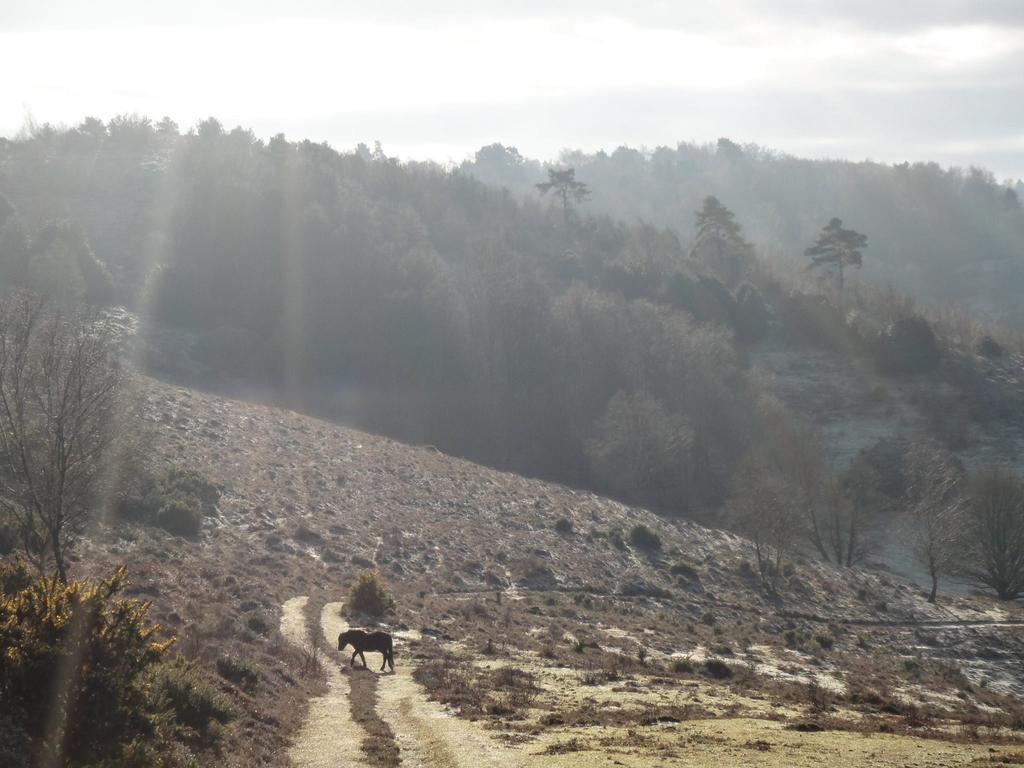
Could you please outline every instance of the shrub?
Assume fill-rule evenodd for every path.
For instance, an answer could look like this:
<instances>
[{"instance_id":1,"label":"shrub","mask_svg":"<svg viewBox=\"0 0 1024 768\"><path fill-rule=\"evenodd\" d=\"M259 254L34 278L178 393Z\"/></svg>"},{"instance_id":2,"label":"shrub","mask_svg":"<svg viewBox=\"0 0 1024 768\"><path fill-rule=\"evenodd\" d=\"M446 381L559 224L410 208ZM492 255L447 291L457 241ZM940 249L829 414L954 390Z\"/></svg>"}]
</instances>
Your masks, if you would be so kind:
<instances>
[{"instance_id":1,"label":"shrub","mask_svg":"<svg viewBox=\"0 0 1024 768\"><path fill-rule=\"evenodd\" d=\"M222 736L222 725L234 718L234 712L228 700L213 687L194 664L179 656L175 661L158 664L146 676L153 700L161 710L172 713L176 722L175 730L177 737L195 749L206 749L216 744Z\"/></svg>"},{"instance_id":2,"label":"shrub","mask_svg":"<svg viewBox=\"0 0 1024 768\"><path fill-rule=\"evenodd\" d=\"M989 359L999 359L1005 356L1005 348L989 335L982 338L977 347L978 354Z\"/></svg>"},{"instance_id":3,"label":"shrub","mask_svg":"<svg viewBox=\"0 0 1024 768\"><path fill-rule=\"evenodd\" d=\"M913 374L927 372L937 365L941 357L941 353L937 339L928 321L918 315L908 315L897 320L870 346L877 362L883 369L895 374Z\"/></svg>"},{"instance_id":4,"label":"shrub","mask_svg":"<svg viewBox=\"0 0 1024 768\"><path fill-rule=\"evenodd\" d=\"M706 675L714 679L724 680L733 677L733 668L720 659L714 658L709 658L705 660L703 667Z\"/></svg>"},{"instance_id":5,"label":"shrub","mask_svg":"<svg viewBox=\"0 0 1024 768\"><path fill-rule=\"evenodd\" d=\"M699 574L695 568L687 563L680 560L672 564L669 570L672 575L679 576L692 581L696 580L699 581Z\"/></svg>"},{"instance_id":6,"label":"shrub","mask_svg":"<svg viewBox=\"0 0 1024 768\"><path fill-rule=\"evenodd\" d=\"M180 499L173 498L163 502L150 519L153 525L183 538L198 538L201 528L202 514L201 510Z\"/></svg>"},{"instance_id":7,"label":"shrub","mask_svg":"<svg viewBox=\"0 0 1024 768\"><path fill-rule=\"evenodd\" d=\"M835 641L831 635L825 634L818 634L814 636L816 642L820 648L827 651L833 649Z\"/></svg>"},{"instance_id":8,"label":"shrub","mask_svg":"<svg viewBox=\"0 0 1024 768\"><path fill-rule=\"evenodd\" d=\"M797 341L810 345L841 351L848 351L856 347L856 338L838 308L824 296L806 293L796 293L787 297L783 307L783 319L787 333Z\"/></svg>"},{"instance_id":9,"label":"shrub","mask_svg":"<svg viewBox=\"0 0 1024 768\"><path fill-rule=\"evenodd\" d=\"M643 524L638 524L631 529L629 538L631 545L638 549L651 552L661 551L662 543L659 536Z\"/></svg>"},{"instance_id":10,"label":"shrub","mask_svg":"<svg viewBox=\"0 0 1024 768\"><path fill-rule=\"evenodd\" d=\"M559 533L565 535L573 534L573 524L568 518L560 518L555 524L554 528Z\"/></svg>"},{"instance_id":11,"label":"shrub","mask_svg":"<svg viewBox=\"0 0 1024 768\"><path fill-rule=\"evenodd\" d=\"M158 527L185 538L198 538L203 518L214 513L220 494L218 488L193 470L173 469L162 478L151 483L141 499L130 499L122 504L122 515Z\"/></svg>"},{"instance_id":12,"label":"shrub","mask_svg":"<svg viewBox=\"0 0 1024 768\"><path fill-rule=\"evenodd\" d=\"M0 695L5 716L33 742L46 745L49 716L55 700L63 702L65 725L63 743L49 746L50 762L69 765L101 763L128 765L158 762L155 751L165 748L158 725L159 713L142 682L142 675L159 662L169 644L155 642L158 627L147 623L148 604L118 596L126 584L126 570L120 567L111 577L94 581L74 580L65 584L54 578L32 574L21 561L0 566ZM75 669L74 685L68 685L62 671Z\"/></svg>"},{"instance_id":13,"label":"shrub","mask_svg":"<svg viewBox=\"0 0 1024 768\"><path fill-rule=\"evenodd\" d=\"M385 582L376 571L364 570L359 573L350 591L350 607L355 611L372 616L380 616L390 612L394 606L394 600Z\"/></svg>"},{"instance_id":14,"label":"shrub","mask_svg":"<svg viewBox=\"0 0 1024 768\"><path fill-rule=\"evenodd\" d=\"M217 673L225 679L249 691L255 688L259 680L259 675L255 667L246 660L231 656L222 656L217 659L216 664Z\"/></svg>"},{"instance_id":15,"label":"shrub","mask_svg":"<svg viewBox=\"0 0 1024 768\"><path fill-rule=\"evenodd\" d=\"M692 674L695 668L691 658L677 658L672 661L672 671L677 674Z\"/></svg>"}]
</instances>

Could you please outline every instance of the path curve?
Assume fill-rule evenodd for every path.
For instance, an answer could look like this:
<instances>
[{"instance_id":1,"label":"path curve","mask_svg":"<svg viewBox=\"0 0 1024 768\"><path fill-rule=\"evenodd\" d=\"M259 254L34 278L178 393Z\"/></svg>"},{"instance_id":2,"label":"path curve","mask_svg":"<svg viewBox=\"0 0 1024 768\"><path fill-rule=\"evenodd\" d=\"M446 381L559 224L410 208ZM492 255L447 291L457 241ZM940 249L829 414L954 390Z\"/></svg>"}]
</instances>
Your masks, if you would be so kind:
<instances>
[{"instance_id":1,"label":"path curve","mask_svg":"<svg viewBox=\"0 0 1024 768\"><path fill-rule=\"evenodd\" d=\"M313 699L305 722L289 752L289 757L296 768L365 768L367 764L361 746L366 733L364 729L351 719L349 682L332 658L324 658L328 689L325 695ZM304 610L308 602L308 596L299 596L286 601L282 607L281 632L288 641L301 648L311 644ZM345 629L345 623L340 615L341 603L327 603L321 611L320 624L329 648L333 648L339 633Z\"/></svg>"}]
</instances>

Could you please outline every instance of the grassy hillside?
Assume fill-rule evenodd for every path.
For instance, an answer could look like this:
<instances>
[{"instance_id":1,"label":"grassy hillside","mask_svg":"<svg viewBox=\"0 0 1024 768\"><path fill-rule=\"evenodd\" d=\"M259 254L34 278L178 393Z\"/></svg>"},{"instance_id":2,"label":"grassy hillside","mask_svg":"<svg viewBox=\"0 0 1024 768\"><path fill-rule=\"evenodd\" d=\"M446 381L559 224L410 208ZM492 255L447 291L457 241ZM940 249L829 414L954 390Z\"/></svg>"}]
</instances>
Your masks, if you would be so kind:
<instances>
[{"instance_id":1,"label":"grassy hillside","mask_svg":"<svg viewBox=\"0 0 1024 768\"><path fill-rule=\"evenodd\" d=\"M344 600L357 571L374 568L392 584L398 606L386 624L404 632L397 662L416 665L425 688L463 714L487 723L524 751L561 765L572 754L621 755L624 747L690 766L695 742L703 759L720 758L748 741L775 745L818 738L841 750L852 733L895 733L923 740L913 751L920 766L1020 750L1020 698L1024 688L1018 607L977 598L950 598L930 606L918 588L875 573L796 559L778 595L766 594L751 570L752 547L741 538L685 522L673 523L598 496L501 472L271 407L229 400L147 380L144 400L155 472L174 466L198 471L223 488L218 512L206 520L198 542L120 520L98 528L75 567L84 571L127 560L136 593L154 601L154 614L178 640L179 649L213 667L219 657L243 657L258 670L259 682L247 690L224 680L245 714L232 727L226 764L282 763L284 743L297 732L303 701L316 680L303 677L304 661L277 634L281 604L295 595L311 595L310 616L327 600ZM906 747L885 737L870 742L880 765L897 764ZM650 529L657 543L632 533L638 524ZM517 669L506 684L492 670Z\"/></svg>"}]
</instances>

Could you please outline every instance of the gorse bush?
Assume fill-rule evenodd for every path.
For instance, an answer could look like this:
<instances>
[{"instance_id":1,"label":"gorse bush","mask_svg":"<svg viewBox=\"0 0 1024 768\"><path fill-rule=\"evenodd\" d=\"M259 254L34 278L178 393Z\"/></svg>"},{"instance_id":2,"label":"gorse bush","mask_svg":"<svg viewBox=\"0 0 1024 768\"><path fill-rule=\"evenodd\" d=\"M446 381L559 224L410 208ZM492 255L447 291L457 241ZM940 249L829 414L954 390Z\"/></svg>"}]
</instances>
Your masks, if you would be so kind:
<instances>
[{"instance_id":1,"label":"gorse bush","mask_svg":"<svg viewBox=\"0 0 1024 768\"><path fill-rule=\"evenodd\" d=\"M181 766L184 744L194 753L214 747L222 736L222 726L234 716L230 702L212 686L199 668L183 659L164 660L171 641L156 641L159 626L146 622L149 604L119 596L127 584L126 569L120 568L110 577L93 581L73 580L68 583L33 573L20 561L0 565L0 703L0 765L60 765L69 768L105 766L141 768ZM63 721L63 730L51 726Z\"/></svg>"},{"instance_id":2,"label":"gorse bush","mask_svg":"<svg viewBox=\"0 0 1024 768\"><path fill-rule=\"evenodd\" d=\"M220 676L247 690L253 690L259 682L259 673L253 665L244 659L232 656L222 656L217 659L216 664L217 671Z\"/></svg>"},{"instance_id":3,"label":"gorse bush","mask_svg":"<svg viewBox=\"0 0 1024 768\"><path fill-rule=\"evenodd\" d=\"M236 714L228 699L213 686L194 664L179 656L173 661L160 663L149 670L144 678L151 702L161 711L174 714L172 728L175 737L197 751L215 746L222 737L223 727Z\"/></svg>"},{"instance_id":4,"label":"gorse bush","mask_svg":"<svg viewBox=\"0 0 1024 768\"><path fill-rule=\"evenodd\" d=\"M73 581L63 585L59 580L31 573L22 562L0 565L0 697L6 717L35 745L41 760L72 766L96 764L153 765L165 746L159 708L152 702L142 676L159 663L169 643L156 641L157 626L146 623L148 604L118 597L127 582L124 567L108 578L95 581ZM63 731L50 729L51 722L64 720Z\"/></svg>"},{"instance_id":5,"label":"gorse bush","mask_svg":"<svg viewBox=\"0 0 1024 768\"><path fill-rule=\"evenodd\" d=\"M380 616L390 612L394 606L394 600L386 583L376 571L364 570L359 573L350 591L350 608L354 611L372 616Z\"/></svg>"}]
</instances>

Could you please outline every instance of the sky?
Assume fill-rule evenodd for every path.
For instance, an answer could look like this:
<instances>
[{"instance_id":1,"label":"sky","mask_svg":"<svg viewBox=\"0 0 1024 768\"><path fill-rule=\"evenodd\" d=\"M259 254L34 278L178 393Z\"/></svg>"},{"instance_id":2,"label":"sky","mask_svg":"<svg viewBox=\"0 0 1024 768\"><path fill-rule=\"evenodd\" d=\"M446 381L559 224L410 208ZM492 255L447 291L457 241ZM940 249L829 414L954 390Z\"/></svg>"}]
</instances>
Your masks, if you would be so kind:
<instances>
[{"instance_id":1,"label":"sky","mask_svg":"<svg viewBox=\"0 0 1024 768\"><path fill-rule=\"evenodd\" d=\"M982 166L1001 178L1024 178L1024 0L719 0L715 2L587 0L451 0L388 2L333 0L266 1L0 0L0 136L15 136L27 119L73 126L89 115L107 119L122 112L172 118L185 128L210 115L260 134L328 142L339 150L379 140L388 155L459 162L487 143L501 142L539 159L554 159L563 148L594 150L712 141L722 136L800 156L893 162L934 160L945 165Z\"/></svg>"}]
</instances>

